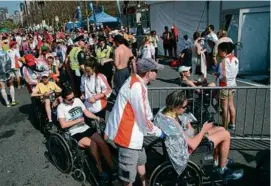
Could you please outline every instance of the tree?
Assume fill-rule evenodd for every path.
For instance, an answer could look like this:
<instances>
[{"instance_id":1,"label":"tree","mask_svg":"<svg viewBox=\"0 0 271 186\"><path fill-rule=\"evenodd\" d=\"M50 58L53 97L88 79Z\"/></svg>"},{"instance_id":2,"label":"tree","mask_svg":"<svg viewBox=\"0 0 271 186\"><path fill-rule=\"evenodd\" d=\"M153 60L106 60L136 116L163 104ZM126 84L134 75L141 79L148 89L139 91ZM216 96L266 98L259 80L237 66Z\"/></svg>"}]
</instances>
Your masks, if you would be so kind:
<instances>
[{"instance_id":1,"label":"tree","mask_svg":"<svg viewBox=\"0 0 271 186\"><path fill-rule=\"evenodd\" d=\"M6 28L10 30L12 30L18 27L17 26L17 25L12 22L14 21L10 20L8 20L4 21L0 26L0 29Z\"/></svg>"}]
</instances>

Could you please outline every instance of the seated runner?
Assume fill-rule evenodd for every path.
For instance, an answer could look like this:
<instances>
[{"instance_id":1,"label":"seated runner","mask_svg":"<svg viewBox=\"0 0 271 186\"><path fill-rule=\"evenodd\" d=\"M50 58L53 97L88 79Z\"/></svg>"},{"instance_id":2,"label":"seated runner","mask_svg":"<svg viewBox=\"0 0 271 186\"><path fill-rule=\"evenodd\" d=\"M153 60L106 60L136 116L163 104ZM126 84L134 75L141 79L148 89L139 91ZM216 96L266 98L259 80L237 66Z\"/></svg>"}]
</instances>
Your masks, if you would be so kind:
<instances>
[{"instance_id":1,"label":"seated runner","mask_svg":"<svg viewBox=\"0 0 271 186\"><path fill-rule=\"evenodd\" d=\"M49 79L49 73L46 72L41 75L41 79L42 81L36 85L31 94L32 97L41 97L42 102L45 104L45 107L48 119L48 127L51 127L53 124L52 120L52 116L51 107L55 107L60 103L62 102L62 98L61 97L55 98L55 93L59 93L62 91L60 87L53 82L50 82Z\"/></svg>"},{"instance_id":2,"label":"seated runner","mask_svg":"<svg viewBox=\"0 0 271 186\"><path fill-rule=\"evenodd\" d=\"M215 83L211 82L213 83L207 83L207 81L198 81L192 80L190 79L191 75L190 71L191 67L184 66L180 66L178 70L178 71L180 75L180 81L182 86L189 87L194 87L203 86L214 87L216 86Z\"/></svg>"},{"instance_id":3,"label":"seated runner","mask_svg":"<svg viewBox=\"0 0 271 186\"><path fill-rule=\"evenodd\" d=\"M213 142L216 153L215 159L219 158L218 159L218 171L226 180L231 179L240 179L243 175L243 170L232 170L227 167L227 160L230 148L230 136L229 132L222 127L214 127L211 123L205 122L200 132L195 135L191 135L191 132L185 132L192 130L187 130L184 126L192 127L190 124L182 124L179 118L185 111L187 107L187 99L183 92L175 91L167 96L166 101L166 106L159 111L155 118L155 122L162 130L167 136L165 142L170 159L174 167L178 174L181 174L184 170L187 164L190 155L199 145L202 139L206 137L209 141Z\"/></svg>"},{"instance_id":4,"label":"seated runner","mask_svg":"<svg viewBox=\"0 0 271 186\"><path fill-rule=\"evenodd\" d=\"M85 74L82 76L81 81L81 99L85 100L84 104L89 111L104 119L105 119L106 109L105 111L107 104L107 98L109 98L111 94L112 90L109 85L105 76L101 73L99 73L98 68L98 64L93 57L85 63Z\"/></svg>"},{"instance_id":5,"label":"seated runner","mask_svg":"<svg viewBox=\"0 0 271 186\"><path fill-rule=\"evenodd\" d=\"M103 170L99 154L98 147L113 173L115 173L111 154L109 149L107 145L100 135L97 133L96 129L92 128L85 124L84 119L84 115L89 118L100 121L100 117L97 116L87 110L85 106L79 98L75 98L73 93L71 89L63 89L62 94L63 102L58 106L57 111L57 115L60 126L64 129L68 129L69 134L76 140L78 141L80 147L85 148L90 148L91 152L94 157L96 161L99 172L102 180L107 182L108 176Z\"/></svg>"}]
</instances>

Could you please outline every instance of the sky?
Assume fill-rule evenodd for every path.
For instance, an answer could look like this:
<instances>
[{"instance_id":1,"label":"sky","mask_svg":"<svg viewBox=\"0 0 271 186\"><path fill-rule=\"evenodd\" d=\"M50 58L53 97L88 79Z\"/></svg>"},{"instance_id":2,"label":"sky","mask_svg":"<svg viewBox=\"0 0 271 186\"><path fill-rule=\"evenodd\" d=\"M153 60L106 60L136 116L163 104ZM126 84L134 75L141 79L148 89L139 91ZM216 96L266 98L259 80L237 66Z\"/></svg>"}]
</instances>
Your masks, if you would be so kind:
<instances>
[{"instance_id":1,"label":"sky","mask_svg":"<svg viewBox=\"0 0 271 186\"><path fill-rule=\"evenodd\" d=\"M24 1L6 1L0 0L0 7L7 7L8 9L8 13L10 14L14 14L15 9L16 10L19 10L20 9L19 7L19 3Z\"/></svg>"}]
</instances>

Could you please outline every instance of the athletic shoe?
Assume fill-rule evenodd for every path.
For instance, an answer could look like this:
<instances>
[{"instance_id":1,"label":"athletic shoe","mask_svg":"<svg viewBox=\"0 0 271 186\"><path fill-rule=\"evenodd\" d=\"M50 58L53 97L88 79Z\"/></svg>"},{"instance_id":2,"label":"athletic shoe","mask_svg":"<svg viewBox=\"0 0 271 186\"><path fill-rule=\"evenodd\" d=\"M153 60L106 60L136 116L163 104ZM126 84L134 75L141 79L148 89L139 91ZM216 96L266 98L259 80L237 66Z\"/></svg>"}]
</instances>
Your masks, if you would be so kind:
<instances>
[{"instance_id":1,"label":"athletic shoe","mask_svg":"<svg viewBox=\"0 0 271 186\"><path fill-rule=\"evenodd\" d=\"M243 169L232 170L232 169L227 168L227 169L224 173L223 175L222 173L223 179L224 181L233 180L237 180L243 177L244 172Z\"/></svg>"},{"instance_id":2,"label":"athletic shoe","mask_svg":"<svg viewBox=\"0 0 271 186\"><path fill-rule=\"evenodd\" d=\"M6 105L7 108L11 107L11 104L9 103L7 104Z\"/></svg>"},{"instance_id":3,"label":"athletic shoe","mask_svg":"<svg viewBox=\"0 0 271 186\"><path fill-rule=\"evenodd\" d=\"M230 158L228 158L226 164L226 166L230 165L229 166L233 164L234 162L234 160ZM219 166L218 161L214 161L214 167L218 167Z\"/></svg>"},{"instance_id":4,"label":"athletic shoe","mask_svg":"<svg viewBox=\"0 0 271 186\"><path fill-rule=\"evenodd\" d=\"M19 102L17 101L15 101L11 103L11 106L15 106L19 104Z\"/></svg>"},{"instance_id":5,"label":"athletic shoe","mask_svg":"<svg viewBox=\"0 0 271 186\"><path fill-rule=\"evenodd\" d=\"M229 124L228 127L229 130L235 130L235 124Z\"/></svg>"},{"instance_id":6,"label":"athletic shoe","mask_svg":"<svg viewBox=\"0 0 271 186\"><path fill-rule=\"evenodd\" d=\"M53 125L53 123L54 122L50 121L46 124L45 128L47 131L52 129Z\"/></svg>"}]
</instances>

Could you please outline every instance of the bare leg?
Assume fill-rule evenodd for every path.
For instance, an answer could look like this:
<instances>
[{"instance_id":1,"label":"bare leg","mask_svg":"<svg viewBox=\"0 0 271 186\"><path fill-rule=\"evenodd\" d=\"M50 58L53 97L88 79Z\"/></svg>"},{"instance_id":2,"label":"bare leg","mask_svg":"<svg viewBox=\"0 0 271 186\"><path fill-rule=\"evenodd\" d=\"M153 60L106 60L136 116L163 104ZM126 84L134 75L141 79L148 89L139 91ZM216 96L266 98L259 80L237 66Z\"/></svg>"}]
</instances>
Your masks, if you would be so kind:
<instances>
[{"instance_id":1,"label":"bare leg","mask_svg":"<svg viewBox=\"0 0 271 186\"><path fill-rule=\"evenodd\" d=\"M5 101L6 105L10 104L9 103L9 102L6 91L6 86L4 82L0 82L1 88L1 92L2 96Z\"/></svg>"},{"instance_id":2,"label":"bare leg","mask_svg":"<svg viewBox=\"0 0 271 186\"><path fill-rule=\"evenodd\" d=\"M49 122L52 121L51 110L51 104L49 99L45 99L45 107L47 115Z\"/></svg>"},{"instance_id":3,"label":"bare leg","mask_svg":"<svg viewBox=\"0 0 271 186\"><path fill-rule=\"evenodd\" d=\"M231 124L235 124L236 114L234 103L234 93L232 93L232 94L229 98L229 108L230 118L230 122Z\"/></svg>"},{"instance_id":4,"label":"bare leg","mask_svg":"<svg viewBox=\"0 0 271 186\"><path fill-rule=\"evenodd\" d=\"M91 137L92 140L95 141L99 148L100 148L103 155L111 169L114 169L114 167L112 159L111 153L106 143L105 142L98 133L94 133Z\"/></svg>"},{"instance_id":5,"label":"bare leg","mask_svg":"<svg viewBox=\"0 0 271 186\"><path fill-rule=\"evenodd\" d=\"M84 137L86 138L82 138L79 142L80 147L87 148L85 147L90 147L92 155L93 155L96 161L99 173L102 173L103 172L102 167L101 161L98 153L98 147L96 143L97 142L92 141L89 137Z\"/></svg>"},{"instance_id":6,"label":"bare leg","mask_svg":"<svg viewBox=\"0 0 271 186\"><path fill-rule=\"evenodd\" d=\"M224 167L226 165L229 152L230 146L230 133L228 131L224 130L218 130L218 131L208 136L208 137L214 144L216 149L219 145L220 146L219 151L219 165L220 167Z\"/></svg>"},{"instance_id":7,"label":"bare leg","mask_svg":"<svg viewBox=\"0 0 271 186\"><path fill-rule=\"evenodd\" d=\"M226 99L221 99L221 103L222 115L222 125L226 130L228 123L228 98L224 98Z\"/></svg>"},{"instance_id":8,"label":"bare leg","mask_svg":"<svg viewBox=\"0 0 271 186\"><path fill-rule=\"evenodd\" d=\"M18 88L19 88L21 84L21 80L20 76L18 76L16 77L17 81Z\"/></svg>"},{"instance_id":9,"label":"bare leg","mask_svg":"<svg viewBox=\"0 0 271 186\"><path fill-rule=\"evenodd\" d=\"M141 181L141 185L144 186L146 186L146 172L145 165L141 165L137 166L137 171L139 175Z\"/></svg>"}]
</instances>

